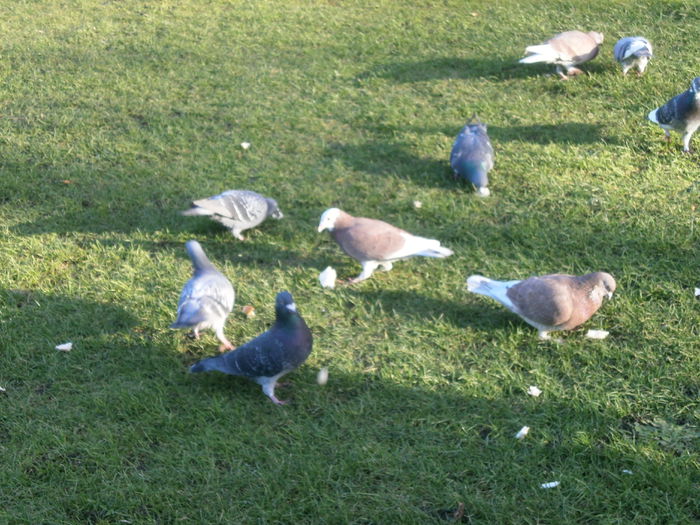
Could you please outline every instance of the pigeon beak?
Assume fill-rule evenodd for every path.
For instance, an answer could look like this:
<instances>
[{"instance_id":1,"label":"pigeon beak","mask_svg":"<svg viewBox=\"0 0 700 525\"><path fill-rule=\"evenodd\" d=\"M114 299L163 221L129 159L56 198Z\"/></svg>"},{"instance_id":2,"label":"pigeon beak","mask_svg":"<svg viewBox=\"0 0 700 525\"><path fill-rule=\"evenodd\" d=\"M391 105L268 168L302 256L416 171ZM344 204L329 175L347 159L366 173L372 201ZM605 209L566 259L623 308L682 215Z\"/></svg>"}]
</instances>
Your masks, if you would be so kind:
<instances>
[{"instance_id":1,"label":"pigeon beak","mask_svg":"<svg viewBox=\"0 0 700 525\"><path fill-rule=\"evenodd\" d=\"M320 223L317 230L320 234L320 232L324 231L327 227L324 223Z\"/></svg>"},{"instance_id":2,"label":"pigeon beak","mask_svg":"<svg viewBox=\"0 0 700 525\"><path fill-rule=\"evenodd\" d=\"M291 303L287 305L286 304L286 308L291 311L294 312L298 311L297 310L296 305L295 303Z\"/></svg>"},{"instance_id":3,"label":"pigeon beak","mask_svg":"<svg viewBox=\"0 0 700 525\"><path fill-rule=\"evenodd\" d=\"M613 292L608 292L607 295L609 300L612 299L613 295Z\"/></svg>"}]
</instances>

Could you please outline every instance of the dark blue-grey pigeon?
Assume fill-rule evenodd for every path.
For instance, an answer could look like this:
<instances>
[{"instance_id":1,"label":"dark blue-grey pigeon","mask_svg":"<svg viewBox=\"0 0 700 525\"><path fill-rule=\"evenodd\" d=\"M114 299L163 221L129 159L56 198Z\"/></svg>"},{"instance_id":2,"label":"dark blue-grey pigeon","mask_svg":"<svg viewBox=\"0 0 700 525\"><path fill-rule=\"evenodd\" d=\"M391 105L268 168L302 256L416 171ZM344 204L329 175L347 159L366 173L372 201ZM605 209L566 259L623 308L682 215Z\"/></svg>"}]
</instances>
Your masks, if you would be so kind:
<instances>
[{"instance_id":1,"label":"dark blue-grey pigeon","mask_svg":"<svg viewBox=\"0 0 700 525\"><path fill-rule=\"evenodd\" d=\"M276 404L280 405L288 403L275 397L275 389L278 379L299 367L308 357L312 349L312 334L303 319L299 314L291 294L285 290L277 294L275 306L276 314L276 321L269 330L234 350L220 355L204 359L192 365L189 372L202 372L216 370L230 375L247 377L261 385L264 393Z\"/></svg>"},{"instance_id":2,"label":"dark blue-grey pigeon","mask_svg":"<svg viewBox=\"0 0 700 525\"><path fill-rule=\"evenodd\" d=\"M260 224L267 218L282 219L283 215L275 200L249 190L229 190L220 194L207 198L193 201L192 207L180 213L184 216L207 216L229 228L235 237L240 240L245 240L241 233Z\"/></svg>"},{"instance_id":3,"label":"dark blue-grey pigeon","mask_svg":"<svg viewBox=\"0 0 700 525\"><path fill-rule=\"evenodd\" d=\"M487 133L487 126L474 115L460 131L454 142L450 157L450 163L456 177L461 177L472 183L476 188L477 195L486 196L491 195L488 186L488 172L493 168L494 162L493 149Z\"/></svg>"},{"instance_id":4,"label":"dark blue-grey pigeon","mask_svg":"<svg viewBox=\"0 0 700 525\"><path fill-rule=\"evenodd\" d=\"M636 67L638 76L641 76L645 70L649 61L653 55L653 51L651 43L646 39L640 36L635 36L621 38L615 45L613 51L614 57L622 66L623 76L633 67Z\"/></svg>"},{"instance_id":5,"label":"dark blue-grey pigeon","mask_svg":"<svg viewBox=\"0 0 700 525\"><path fill-rule=\"evenodd\" d=\"M235 299L234 288L228 279L214 267L205 254L200 244L195 240L186 241L186 249L193 266L193 276L183 287L178 304L177 319L169 328L192 328L195 338L199 338L199 331L205 329L211 329L215 331L217 337L222 344L221 350L234 348L224 335L223 329L227 318L233 307Z\"/></svg>"},{"instance_id":6,"label":"dark blue-grey pigeon","mask_svg":"<svg viewBox=\"0 0 700 525\"><path fill-rule=\"evenodd\" d=\"M690 151L689 145L692 135L700 126L700 77L695 77L691 83L690 88L686 91L676 96L660 107L650 112L648 116L649 120L656 123L664 130L667 140L670 140L670 130L674 130L682 134L683 146L683 151L687 153Z\"/></svg>"}]
</instances>

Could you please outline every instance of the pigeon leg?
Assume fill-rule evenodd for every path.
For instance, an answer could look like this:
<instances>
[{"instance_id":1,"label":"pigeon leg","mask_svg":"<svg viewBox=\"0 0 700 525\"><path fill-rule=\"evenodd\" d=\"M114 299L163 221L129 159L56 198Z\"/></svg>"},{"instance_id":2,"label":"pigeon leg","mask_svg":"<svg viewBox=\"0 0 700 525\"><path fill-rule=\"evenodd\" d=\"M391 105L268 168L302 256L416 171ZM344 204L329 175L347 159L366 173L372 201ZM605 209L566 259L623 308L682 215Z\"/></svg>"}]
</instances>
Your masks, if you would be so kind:
<instances>
[{"instance_id":1,"label":"pigeon leg","mask_svg":"<svg viewBox=\"0 0 700 525\"><path fill-rule=\"evenodd\" d=\"M241 231L237 229L232 229L231 231L234 237L242 241L246 240L245 239L242 235Z\"/></svg>"},{"instance_id":2,"label":"pigeon leg","mask_svg":"<svg viewBox=\"0 0 700 525\"><path fill-rule=\"evenodd\" d=\"M685 132L682 138L683 142L683 152L686 153L690 153L689 143L693 133L691 132Z\"/></svg>"},{"instance_id":3,"label":"pigeon leg","mask_svg":"<svg viewBox=\"0 0 700 525\"><path fill-rule=\"evenodd\" d=\"M565 74L564 73L561 66L557 65L556 70L556 72L559 76L561 80L568 80L568 76Z\"/></svg>"},{"instance_id":4,"label":"pigeon leg","mask_svg":"<svg viewBox=\"0 0 700 525\"><path fill-rule=\"evenodd\" d=\"M583 74L583 71L575 67L572 67L567 70L567 75L570 76L574 76L578 75Z\"/></svg>"},{"instance_id":5,"label":"pigeon leg","mask_svg":"<svg viewBox=\"0 0 700 525\"><path fill-rule=\"evenodd\" d=\"M353 279L349 279L349 283L353 284L364 280L370 277L374 271L379 265L379 263L375 261L365 261L361 263L363 270L359 276Z\"/></svg>"},{"instance_id":6,"label":"pigeon leg","mask_svg":"<svg viewBox=\"0 0 700 525\"><path fill-rule=\"evenodd\" d=\"M538 338L541 340L549 340L552 338L551 337L547 331L541 330L539 331L538 332Z\"/></svg>"},{"instance_id":7,"label":"pigeon leg","mask_svg":"<svg viewBox=\"0 0 700 525\"><path fill-rule=\"evenodd\" d=\"M275 396L274 391L275 387L277 383L275 378L271 378L269 381L267 377L262 385L263 392L267 395L270 400L277 405L284 405L290 402L285 400L280 400Z\"/></svg>"},{"instance_id":8,"label":"pigeon leg","mask_svg":"<svg viewBox=\"0 0 700 525\"><path fill-rule=\"evenodd\" d=\"M390 271L393 267L393 263L391 262L382 262L384 263L380 263L380 266L383 271Z\"/></svg>"},{"instance_id":9,"label":"pigeon leg","mask_svg":"<svg viewBox=\"0 0 700 525\"><path fill-rule=\"evenodd\" d=\"M198 328L194 328L193 331L194 338L197 340L199 340L200 336L199 334L199 330Z\"/></svg>"},{"instance_id":10,"label":"pigeon leg","mask_svg":"<svg viewBox=\"0 0 700 525\"><path fill-rule=\"evenodd\" d=\"M670 142L671 138L671 135L669 131L664 129L665 137L666 142Z\"/></svg>"}]
</instances>

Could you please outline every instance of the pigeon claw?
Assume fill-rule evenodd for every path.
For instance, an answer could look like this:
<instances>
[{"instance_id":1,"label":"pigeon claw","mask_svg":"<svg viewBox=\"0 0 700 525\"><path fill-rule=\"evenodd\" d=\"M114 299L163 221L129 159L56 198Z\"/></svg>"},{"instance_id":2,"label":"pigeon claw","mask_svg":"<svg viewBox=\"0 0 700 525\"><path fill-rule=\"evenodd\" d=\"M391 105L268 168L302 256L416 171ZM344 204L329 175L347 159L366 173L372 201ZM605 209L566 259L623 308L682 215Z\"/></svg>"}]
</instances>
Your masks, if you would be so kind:
<instances>
[{"instance_id":1,"label":"pigeon claw","mask_svg":"<svg viewBox=\"0 0 700 525\"><path fill-rule=\"evenodd\" d=\"M287 400L280 400L275 396L273 395L269 397L271 401L277 405L285 405L289 404L289 401Z\"/></svg>"}]
</instances>

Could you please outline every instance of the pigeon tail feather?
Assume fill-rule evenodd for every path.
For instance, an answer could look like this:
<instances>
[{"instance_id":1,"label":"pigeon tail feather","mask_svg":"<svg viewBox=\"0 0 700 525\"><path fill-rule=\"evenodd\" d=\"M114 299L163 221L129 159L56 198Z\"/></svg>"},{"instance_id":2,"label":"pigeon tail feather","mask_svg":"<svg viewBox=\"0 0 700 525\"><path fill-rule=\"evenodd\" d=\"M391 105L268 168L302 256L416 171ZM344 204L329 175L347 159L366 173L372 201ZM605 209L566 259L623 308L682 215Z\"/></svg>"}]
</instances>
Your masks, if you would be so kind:
<instances>
[{"instance_id":1,"label":"pigeon tail feather","mask_svg":"<svg viewBox=\"0 0 700 525\"><path fill-rule=\"evenodd\" d=\"M441 246L437 246L437 247L425 250L417 253L416 255L428 257L443 258L453 255L454 253L453 251L445 247Z\"/></svg>"},{"instance_id":2,"label":"pigeon tail feather","mask_svg":"<svg viewBox=\"0 0 700 525\"><path fill-rule=\"evenodd\" d=\"M536 53L529 56L523 58L519 60L519 63L527 64L544 62L547 63L554 62L558 56L552 53Z\"/></svg>"},{"instance_id":3,"label":"pigeon tail feather","mask_svg":"<svg viewBox=\"0 0 700 525\"><path fill-rule=\"evenodd\" d=\"M491 279L478 275L473 275L467 278L467 290L471 292L491 297L510 309L514 307L507 295L508 289L519 282L518 280L510 281L499 281Z\"/></svg>"},{"instance_id":4,"label":"pigeon tail feather","mask_svg":"<svg viewBox=\"0 0 700 525\"><path fill-rule=\"evenodd\" d=\"M210 216L214 214L214 212L205 208L199 206L195 206L191 208L180 212L182 216Z\"/></svg>"},{"instance_id":5,"label":"pigeon tail feather","mask_svg":"<svg viewBox=\"0 0 700 525\"><path fill-rule=\"evenodd\" d=\"M658 108L653 110L648 114L648 119L653 122L659 124L658 117L657 119L657 114Z\"/></svg>"},{"instance_id":6,"label":"pigeon tail feather","mask_svg":"<svg viewBox=\"0 0 700 525\"><path fill-rule=\"evenodd\" d=\"M224 361L223 356L215 356L203 359L193 364L189 369L190 373L207 372L216 370L227 374L234 375L236 373L229 364Z\"/></svg>"}]
</instances>

